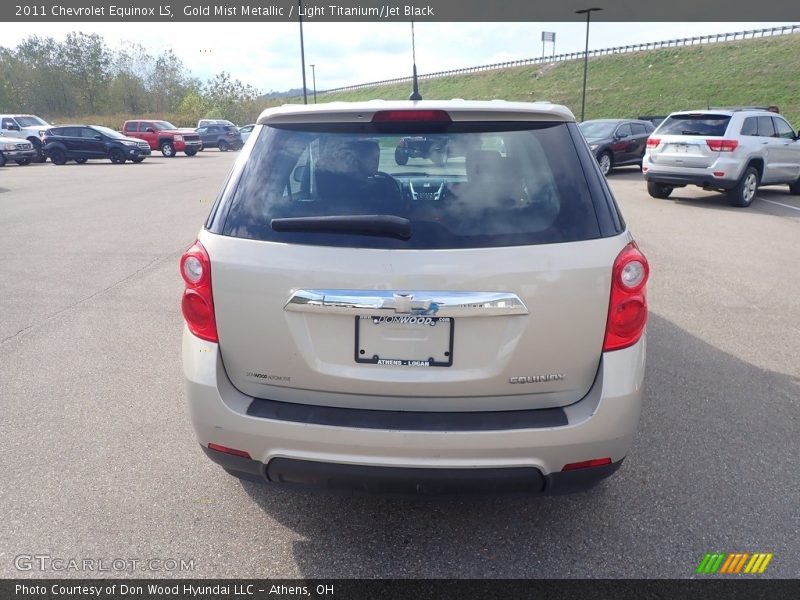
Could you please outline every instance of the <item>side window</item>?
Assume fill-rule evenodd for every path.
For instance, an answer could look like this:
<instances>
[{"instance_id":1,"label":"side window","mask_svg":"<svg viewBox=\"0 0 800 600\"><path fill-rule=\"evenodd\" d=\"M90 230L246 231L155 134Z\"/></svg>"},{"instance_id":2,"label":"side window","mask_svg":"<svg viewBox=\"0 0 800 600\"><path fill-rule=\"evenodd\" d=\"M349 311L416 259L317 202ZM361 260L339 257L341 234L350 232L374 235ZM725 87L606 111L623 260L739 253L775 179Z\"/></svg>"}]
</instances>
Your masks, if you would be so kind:
<instances>
[{"instance_id":1,"label":"side window","mask_svg":"<svg viewBox=\"0 0 800 600\"><path fill-rule=\"evenodd\" d=\"M792 140L795 139L795 133L791 126L783 119L778 117L772 117L778 137Z\"/></svg>"},{"instance_id":2,"label":"side window","mask_svg":"<svg viewBox=\"0 0 800 600\"><path fill-rule=\"evenodd\" d=\"M74 138L81 137L80 128L72 127L66 127L61 129L60 135L67 137L72 137Z\"/></svg>"},{"instance_id":3,"label":"side window","mask_svg":"<svg viewBox=\"0 0 800 600\"><path fill-rule=\"evenodd\" d=\"M148 128L153 129L155 130L155 126L151 123L145 122L140 122L139 125L139 132L146 132Z\"/></svg>"},{"instance_id":4,"label":"side window","mask_svg":"<svg viewBox=\"0 0 800 600\"><path fill-rule=\"evenodd\" d=\"M124 129L125 132L136 132L138 124L134 122L130 122L125 124Z\"/></svg>"},{"instance_id":5,"label":"side window","mask_svg":"<svg viewBox=\"0 0 800 600\"><path fill-rule=\"evenodd\" d=\"M17 124L13 121L14 120L9 118L5 118L3 119L2 120L2 126L1 124L2 129L9 129L11 125L12 126Z\"/></svg>"},{"instance_id":6,"label":"side window","mask_svg":"<svg viewBox=\"0 0 800 600\"><path fill-rule=\"evenodd\" d=\"M633 135L644 135L648 133L647 130L644 125L638 123L634 123L630 125Z\"/></svg>"},{"instance_id":7,"label":"side window","mask_svg":"<svg viewBox=\"0 0 800 600\"><path fill-rule=\"evenodd\" d=\"M88 139L94 139L101 134L97 131L93 129L89 128L81 128L80 131L82 137Z\"/></svg>"},{"instance_id":8,"label":"side window","mask_svg":"<svg viewBox=\"0 0 800 600\"><path fill-rule=\"evenodd\" d=\"M755 117L749 117L744 120L741 131L741 135L746 136L754 136L758 135L757 121Z\"/></svg>"},{"instance_id":9,"label":"side window","mask_svg":"<svg viewBox=\"0 0 800 600\"><path fill-rule=\"evenodd\" d=\"M775 137L775 129L773 125L772 118L765 116L757 117L758 133L758 137Z\"/></svg>"},{"instance_id":10,"label":"side window","mask_svg":"<svg viewBox=\"0 0 800 600\"><path fill-rule=\"evenodd\" d=\"M618 127L615 134L619 137L627 137L631 135L631 128L629 124L623 124Z\"/></svg>"},{"instance_id":11,"label":"side window","mask_svg":"<svg viewBox=\"0 0 800 600\"><path fill-rule=\"evenodd\" d=\"M202 135L207 133L208 129L208 128L204 126L202 127L197 128L197 133Z\"/></svg>"}]
</instances>

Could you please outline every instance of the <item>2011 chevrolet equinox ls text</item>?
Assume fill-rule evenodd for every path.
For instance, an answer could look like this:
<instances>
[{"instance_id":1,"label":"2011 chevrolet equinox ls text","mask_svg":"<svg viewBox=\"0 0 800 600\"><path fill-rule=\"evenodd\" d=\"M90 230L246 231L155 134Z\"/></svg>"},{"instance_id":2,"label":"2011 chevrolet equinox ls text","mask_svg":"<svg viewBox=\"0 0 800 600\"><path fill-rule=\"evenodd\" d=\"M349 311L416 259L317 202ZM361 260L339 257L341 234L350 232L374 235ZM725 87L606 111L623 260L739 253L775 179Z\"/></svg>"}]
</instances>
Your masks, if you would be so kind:
<instances>
[{"instance_id":1,"label":"2011 chevrolet equinox ls text","mask_svg":"<svg viewBox=\"0 0 800 600\"><path fill-rule=\"evenodd\" d=\"M650 268L628 230L594 158L568 109L547 103L473 102L445 101L338 103L273 108L263 112L195 243L182 256L183 365L191 417L202 448L211 459L239 478L352 491L429 494L467 491L561 493L588 488L616 471L629 449L639 420L645 362L646 286ZM393 154L403 136L446 135L469 152L438 165L419 157L398 166Z\"/></svg>"}]
</instances>

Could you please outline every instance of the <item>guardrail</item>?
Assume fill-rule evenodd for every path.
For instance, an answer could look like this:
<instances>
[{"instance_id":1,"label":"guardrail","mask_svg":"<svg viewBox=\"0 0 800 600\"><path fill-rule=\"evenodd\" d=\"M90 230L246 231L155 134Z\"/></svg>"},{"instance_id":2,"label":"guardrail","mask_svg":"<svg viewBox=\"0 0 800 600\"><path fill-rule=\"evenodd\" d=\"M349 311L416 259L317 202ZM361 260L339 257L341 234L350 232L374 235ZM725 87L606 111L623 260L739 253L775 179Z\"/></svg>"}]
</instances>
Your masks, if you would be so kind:
<instances>
[{"instance_id":1,"label":"guardrail","mask_svg":"<svg viewBox=\"0 0 800 600\"><path fill-rule=\"evenodd\" d=\"M800 31L800 25L788 25L786 26L742 31L674 39L591 50L587 53L591 57L637 52L655 49L696 45L772 36L793 34ZM502 69L535 64L544 64L574 60L583 58L585 53L581 51L535 58L524 59L436 72L418 75L418 79L428 79ZM412 81L410 76L401 77L335 88L317 92L317 94L355 90L384 85L407 82Z\"/></svg>"}]
</instances>

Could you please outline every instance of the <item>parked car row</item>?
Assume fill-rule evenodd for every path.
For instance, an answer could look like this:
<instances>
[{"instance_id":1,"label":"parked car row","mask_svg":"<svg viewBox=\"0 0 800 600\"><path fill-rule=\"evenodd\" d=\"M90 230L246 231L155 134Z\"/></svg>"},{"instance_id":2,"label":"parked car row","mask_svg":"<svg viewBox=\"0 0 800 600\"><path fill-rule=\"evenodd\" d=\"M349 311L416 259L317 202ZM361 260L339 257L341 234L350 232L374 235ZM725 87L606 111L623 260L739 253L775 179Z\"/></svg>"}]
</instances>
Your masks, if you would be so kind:
<instances>
[{"instance_id":1,"label":"parked car row","mask_svg":"<svg viewBox=\"0 0 800 600\"><path fill-rule=\"evenodd\" d=\"M196 129L179 128L165 120L137 119L125 121L120 132L103 126L80 124L56 126L35 115L19 114L0 115L0 167L11 161L23 166L35 162L45 162L49 157L54 164L62 165L69 161L83 163L91 159L106 159L116 164L122 164L129 160L135 163L141 162L154 151L160 151L164 157L174 157L179 151L190 157L207 148L217 148L221 151L240 150L255 125L239 128L229 121L218 119L201 119Z\"/></svg>"}]
</instances>

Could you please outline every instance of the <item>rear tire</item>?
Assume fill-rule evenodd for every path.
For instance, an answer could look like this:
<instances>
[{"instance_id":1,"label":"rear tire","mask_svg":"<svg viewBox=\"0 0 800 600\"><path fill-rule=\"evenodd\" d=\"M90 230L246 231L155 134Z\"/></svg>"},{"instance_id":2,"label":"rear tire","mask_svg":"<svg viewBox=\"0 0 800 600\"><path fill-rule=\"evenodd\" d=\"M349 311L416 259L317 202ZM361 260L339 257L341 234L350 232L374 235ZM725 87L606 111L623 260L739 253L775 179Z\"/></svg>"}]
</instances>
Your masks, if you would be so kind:
<instances>
[{"instance_id":1,"label":"rear tire","mask_svg":"<svg viewBox=\"0 0 800 600\"><path fill-rule=\"evenodd\" d=\"M674 188L671 186L656 182L650 181L646 183L647 185L648 192L651 197L659 199L667 199L670 195Z\"/></svg>"},{"instance_id":2,"label":"rear tire","mask_svg":"<svg viewBox=\"0 0 800 600\"><path fill-rule=\"evenodd\" d=\"M117 148L113 148L109 153L109 157L110 161L114 164L123 164L127 161L124 154L123 151Z\"/></svg>"},{"instance_id":3,"label":"rear tire","mask_svg":"<svg viewBox=\"0 0 800 600\"><path fill-rule=\"evenodd\" d=\"M789 190L791 194L796 195L800 195L800 178L798 178L798 180L793 183L789 185Z\"/></svg>"},{"instance_id":4,"label":"rear tire","mask_svg":"<svg viewBox=\"0 0 800 600\"><path fill-rule=\"evenodd\" d=\"M441 167L445 165L447 160L447 153L446 149L435 149L431 151L430 158L434 165L438 167Z\"/></svg>"},{"instance_id":5,"label":"rear tire","mask_svg":"<svg viewBox=\"0 0 800 600\"><path fill-rule=\"evenodd\" d=\"M224 140L220 140L218 144L218 147L221 152L227 152L230 148L229 144Z\"/></svg>"},{"instance_id":6,"label":"rear tire","mask_svg":"<svg viewBox=\"0 0 800 600\"><path fill-rule=\"evenodd\" d=\"M175 156L175 148L171 142L165 141L160 145L160 149L162 153L165 157L171 158Z\"/></svg>"},{"instance_id":7,"label":"rear tire","mask_svg":"<svg viewBox=\"0 0 800 600\"><path fill-rule=\"evenodd\" d=\"M397 165L403 166L408 163L409 157L405 151L401 148L396 148L394 157Z\"/></svg>"},{"instance_id":8,"label":"rear tire","mask_svg":"<svg viewBox=\"0 0 800 600\"><path fill-rule=\"evenodd\" d=\"M50 158L53 163L57 165L62 165L66 164L67 160L65 152L59 148L55 148L49 151Z\"/></svg>"},{"instance_id":9,"label":"rear tire","mask_svg":"<svg viewBox=\"0 0 800 600\"><path fill-rule=\"evenodd\" d=\"M1 167L5 166L6 162L6 160L5 156L1 153L0 154L0 167Z\"/></svg>"},{"instance_id":10,"label":"rear tire","mask_svg":"<svg viewBox=\"0 0 800 600\"><path fill-rule=\"evenodd\" d=\"M759 183L759 175L758 171L755 167L749 166L746 169L742 177L735 187L727 191L726 195L731 206L740 207L748 207L752 202L757 192Z\"/></svg>"},{"instance_id":11,"label":"rear tire","mask_svg":"<svg viewBox=\"0 0 800 600\"><path fill-rule=\"evenodd\" d=\"M37 156L33 160L33 162L40 163L46 162L47 158L45 154L44 150L39 139L35 138L27 138L32 144L34 148L37 152Z\"/></svg>"},{"instance_id":12,"label":"rear tire","mask_svg":"<svg viewBox=\"0 0 800 600\"><path fill-rule=\"evenodd\" d=\"M613 167L613 160L611 154L607 152L604 152L597 158L600 169L604 176L607 176L611 171Z\"/></svg>"}]
</instances>

